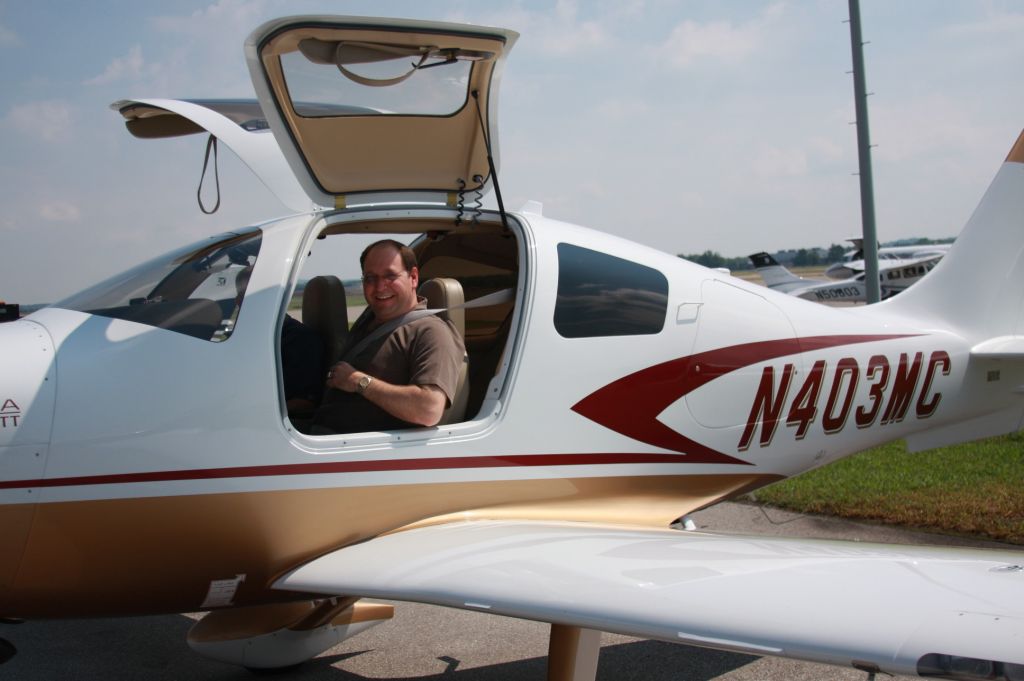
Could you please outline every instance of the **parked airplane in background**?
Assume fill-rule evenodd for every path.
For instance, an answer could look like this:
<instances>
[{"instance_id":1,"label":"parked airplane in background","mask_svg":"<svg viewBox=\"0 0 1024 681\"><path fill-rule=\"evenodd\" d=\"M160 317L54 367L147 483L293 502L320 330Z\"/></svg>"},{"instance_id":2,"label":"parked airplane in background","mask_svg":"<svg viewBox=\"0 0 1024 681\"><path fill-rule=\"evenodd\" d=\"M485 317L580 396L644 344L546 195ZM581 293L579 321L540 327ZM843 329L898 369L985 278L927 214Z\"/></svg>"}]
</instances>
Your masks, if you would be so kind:
<instances>
[{"instance_id":1,"label":"parked airplane in background","mask_svg":"<svg viewBox=\"0 0 1024 681\"><path fill-rule=\"evenodd\" d=\"M929 244L925 245L884 247L878 249L879 267L880 272L917 264L922 260L939 259L947 253L952 244ZM854 249L845 253L841 261L830 265L824 272L825 276L834 279L848 279L864 273L865 268L862 238L851 238L847 240L854 244Z\"/></svg>"},{"instance_id":2,"label":"parked airplane in background","mask_svg":"<svg viewBox=\"0 0 1024 681\"><path fill-rule=\"evenodd\" d=\"M769 288L808 300L819 302L841 301L864 302L866 298L865 272L843 280L825 280L800 277L781 265L769 253L761 252L748 256L755 268ZM934 268L942 256L934 255L913 259L901 259L899 265L886 265L879 272L882 299L888 298L906 289L919 281Z\"/></svg>"},{"instance_id":3,"label":"parked airplane in background","mask_svg":"<svg viewBox=\"0 0 1024 681\"><path fill-rule=\"evenodd\" d=\"M850 302L864 302L866 298L866 288L864 282L864 275L840 281L813 279L798 276L777 262L774 257L766 252L758 252L748 257L768 288L782 293L817 302L845 301Z\"/></svg>"},{"instance_id":4,"label":"parked airplane in background","mask_svg":"<svg viewBox=\"0 0 1024 681\"><path fill-rule=\"evenodd\" d=\"M669 529L688 513L897 437L916 450L1018 430L1024 413L1024 134L1011 152L960 239L931 276L893 301L845 310L815 305L618 238L544 217L538 203L506 213L498 191L496 105L499 73L517 34L508 30L429 22L322 16L278 19L256 29L244 47L259 102L127 100L115 105L138 137L167 137L207 131L236 151L278 196L303 213L205 239L142 265L0 329L0 618L49 618L210 611L189 633L189 644L203 655L260 669L294 665L393 615L391 606L367 603L363 597L425 602L552 623L549 679L593 679L601 631L904 674L959 679L1024 679L1024 552L929 548L718 535ZM306 279L303 316L334 350L348 330L338 279L315 268L355 259L367 236L395 235L413 243L423 280L442 279L451 296L442 306L465 336L469 369L458 409L437 427L337 435L313 435L286 409L279 353L280 330L297 281ZM498 211L474 208L476 196L494 186Z\"/></svg>"}]
</instances>

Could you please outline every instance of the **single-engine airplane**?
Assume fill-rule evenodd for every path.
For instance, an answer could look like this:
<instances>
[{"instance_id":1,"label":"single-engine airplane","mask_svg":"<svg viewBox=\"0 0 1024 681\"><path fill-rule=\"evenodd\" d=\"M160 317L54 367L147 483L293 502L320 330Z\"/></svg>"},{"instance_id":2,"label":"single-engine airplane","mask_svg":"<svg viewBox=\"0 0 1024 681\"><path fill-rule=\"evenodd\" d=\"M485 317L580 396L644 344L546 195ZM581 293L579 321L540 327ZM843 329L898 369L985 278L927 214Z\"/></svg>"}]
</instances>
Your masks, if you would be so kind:
<instances>
[{"instance_id":1,"label":"single-engine airplane","mask_svg":"<svg viewBox=\"0 0 1024 681\"><path fill-rule=\"evenodd\" d=\"M216 236L153 260L0 329L0 618L12 619L209 611L187 637L196 652L257 669L294 665L391 616L392 608L363 597L423 602L552 623L549 679L594 678L601 631L925 677L1024 680L1024 553L718 535L672 529L673 522L693 511L886 441L903 437L913 451L1018 430L1024 413L1024 138L1018 140L958 241L930 277L896 299L861 308L833 309L799 300L615 237L544 217L538 203L507 213L497 184L497 89L502 63L518 35L508 30L429 22L317 16L280 19L257 28L244 47L259 102L126 100L115 105L137 137L165 137L206 131L235 150L298 215ZM436 305L464 331L469 371L456 406L436 428L314 436L286 409L279 356L280 331L293 291L320 249L334 244L355 261L354 241L370 234L404 235L418 254L422 280L437 279L450 296ZM303 289L303 317L334 349L348 328L336 280L324 274ZM494 186L499 210L483 210L477 197Z\"/></svg>"},{"instance_id":2,"label":"single-engine airplane","mask_svg":"<svg viewBox=\"0 0 1024 681\"><path fill-rule=\"evenodd\" d=\"M770 254L762 251L748 256L755 269L769 289L807 300L819 302L864 302L866 298L866 288L863 275L842 280L830 280L814 279L798 276L780 263Z\"/></svg>"},{"instance_id":3,"label":"single-engine airplane","mask_svg":"<svg viewBox=\"0 0 1024 681\"><path fill-rule=\"evenodd\" d=\"M923 244L914 246L898 246L882 247L878 249L879 271L917 264L918 260L934 258L938 260L948 252L951 244ZM854 237L846 239L854 244L854 249L846 252L841 261L831 264L824 272L825 276L831 279L849 279L862 274L865 270L863 243L863 238Z\"/></svg>"},{"instance_id":4,"label":"single-engine airplane","mask_svg":"<svg viewBox=\"0 0 1024 681\"><path fill-rule=\"evenodd\" d=\"M812 279L799 276L777 262L775 258L766 252L758 252L748 257L768 288L804 299L819 302L866 302L865 272L861 271L847 279ZM883 300L903 291L920 281L941 259L942 255L932 255L909 259L901 259L898 264L887 264L879 270L881 296Z\"/></svg>"}]
</instances>

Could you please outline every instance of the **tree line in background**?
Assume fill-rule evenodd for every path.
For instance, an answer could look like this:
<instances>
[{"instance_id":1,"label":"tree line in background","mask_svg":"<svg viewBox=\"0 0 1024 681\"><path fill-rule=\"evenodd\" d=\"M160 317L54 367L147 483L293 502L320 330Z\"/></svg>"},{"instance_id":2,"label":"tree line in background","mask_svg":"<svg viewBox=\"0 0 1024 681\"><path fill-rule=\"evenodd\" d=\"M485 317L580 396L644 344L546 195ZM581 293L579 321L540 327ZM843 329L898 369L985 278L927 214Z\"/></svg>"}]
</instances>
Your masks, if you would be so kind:
<instances>
[{"instance_id":1,"label":"tree line in background","mask_svg":"<svg viewBox=\"0 0 1024 681\"><path fill-rule=\"evenodd\" d=\"M846 253L851 250L850 246L832 243L827 249L819 247L780 250L772 254L776 261L783 265L796 267L826 265L841 261ZM677 254L681 258L711 268L726 268L732 271L751 270L753 266L748 257L726 257L715 251L707 250L699 254ZM915 238L895 241L882 244L883 247L926 245L954 242L952 238L944 239Z\"/></svg>"}]
</instances>

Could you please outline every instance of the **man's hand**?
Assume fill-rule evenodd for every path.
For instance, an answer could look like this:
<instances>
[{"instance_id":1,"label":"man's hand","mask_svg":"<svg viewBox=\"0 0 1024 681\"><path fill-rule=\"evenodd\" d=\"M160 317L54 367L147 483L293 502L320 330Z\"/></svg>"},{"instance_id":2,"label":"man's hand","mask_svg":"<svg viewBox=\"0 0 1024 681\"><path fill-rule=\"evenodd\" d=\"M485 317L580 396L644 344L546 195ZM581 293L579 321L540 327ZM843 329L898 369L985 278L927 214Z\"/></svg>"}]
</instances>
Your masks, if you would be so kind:
<instances>
[{"instance_id":1,"label":"man's hand","mask_svg":"<svg viewBox=\"0 0 1024 681\"><path fill-rule=\"evenodd\" d=\"M444 393L436 385L394 385L375 378L363 393L363 397L400 419L415 424L429 427L437 424L442 417L447 401ZM339 362L332 367L327 375L326 386L351 393L357 392L359 380L368 375L357 370L346 362Z\"/></svg>"},{"instance_id":2,"label":"man's hand","mask_svg":"<svg viewBox=\"0 0 1024 681\"><path fill-rule=\"evenodd\" d=\"M347 362L338 362L328 371L326 383L327 387L333 388L347 392L356 392L359 380L366 374L357 370Z\"/></svg>"}]
</instances>

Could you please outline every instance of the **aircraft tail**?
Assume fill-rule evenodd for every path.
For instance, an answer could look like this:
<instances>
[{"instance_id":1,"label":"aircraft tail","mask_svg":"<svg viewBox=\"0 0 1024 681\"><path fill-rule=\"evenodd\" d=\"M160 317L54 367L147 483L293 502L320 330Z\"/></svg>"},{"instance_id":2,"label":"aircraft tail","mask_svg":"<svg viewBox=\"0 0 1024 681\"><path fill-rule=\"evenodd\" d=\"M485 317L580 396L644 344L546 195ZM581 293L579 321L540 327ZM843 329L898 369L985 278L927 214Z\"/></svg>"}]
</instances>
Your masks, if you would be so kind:
<instances>
[{"instance_id":1,"label":"aircraft tail","mask_svg":"<svg viewBox=\"0 0 1024 681\"><path fill-rule=\"evenodd\" d=\"M948 330L961 336L970 344L970 363L975 369L967 374L956 395L962 418L954 418L905 437L908 451L917 451L1016 431L1021 428L1024 414L1020 399L1024 366L1024 137L1022 133L953 246L931 272L919 282L890 300L867 308L911 318L926 326Z\"/></svg>"},{"instance_id":2,"label":"aircraft tail","mask_svg":"<svg viewBox=\"0 0 1024 681\"><path fill-rule=\"evenodd\" d=\"M760 252L748 256L759 275L763 278L765 285L769 288L783 292L813 283L794 274L785 267L781 265L769 254L765 252Z\"/></svg>"},{"instance_id":3,"label":"aircraft tail","mask_svg":"<svg viewBox=\"0 0 1024 681\"><path fill-rule=\"evenodd\" d=\"M1024 358L1024 133L1022 133L953 246L932 272L915 285L880 306L887 311L933 321L937 326L950 329L962 335L975 345L975 354L991 354L997 346L1002 356Z\"/></svg>"}]
</instances>

